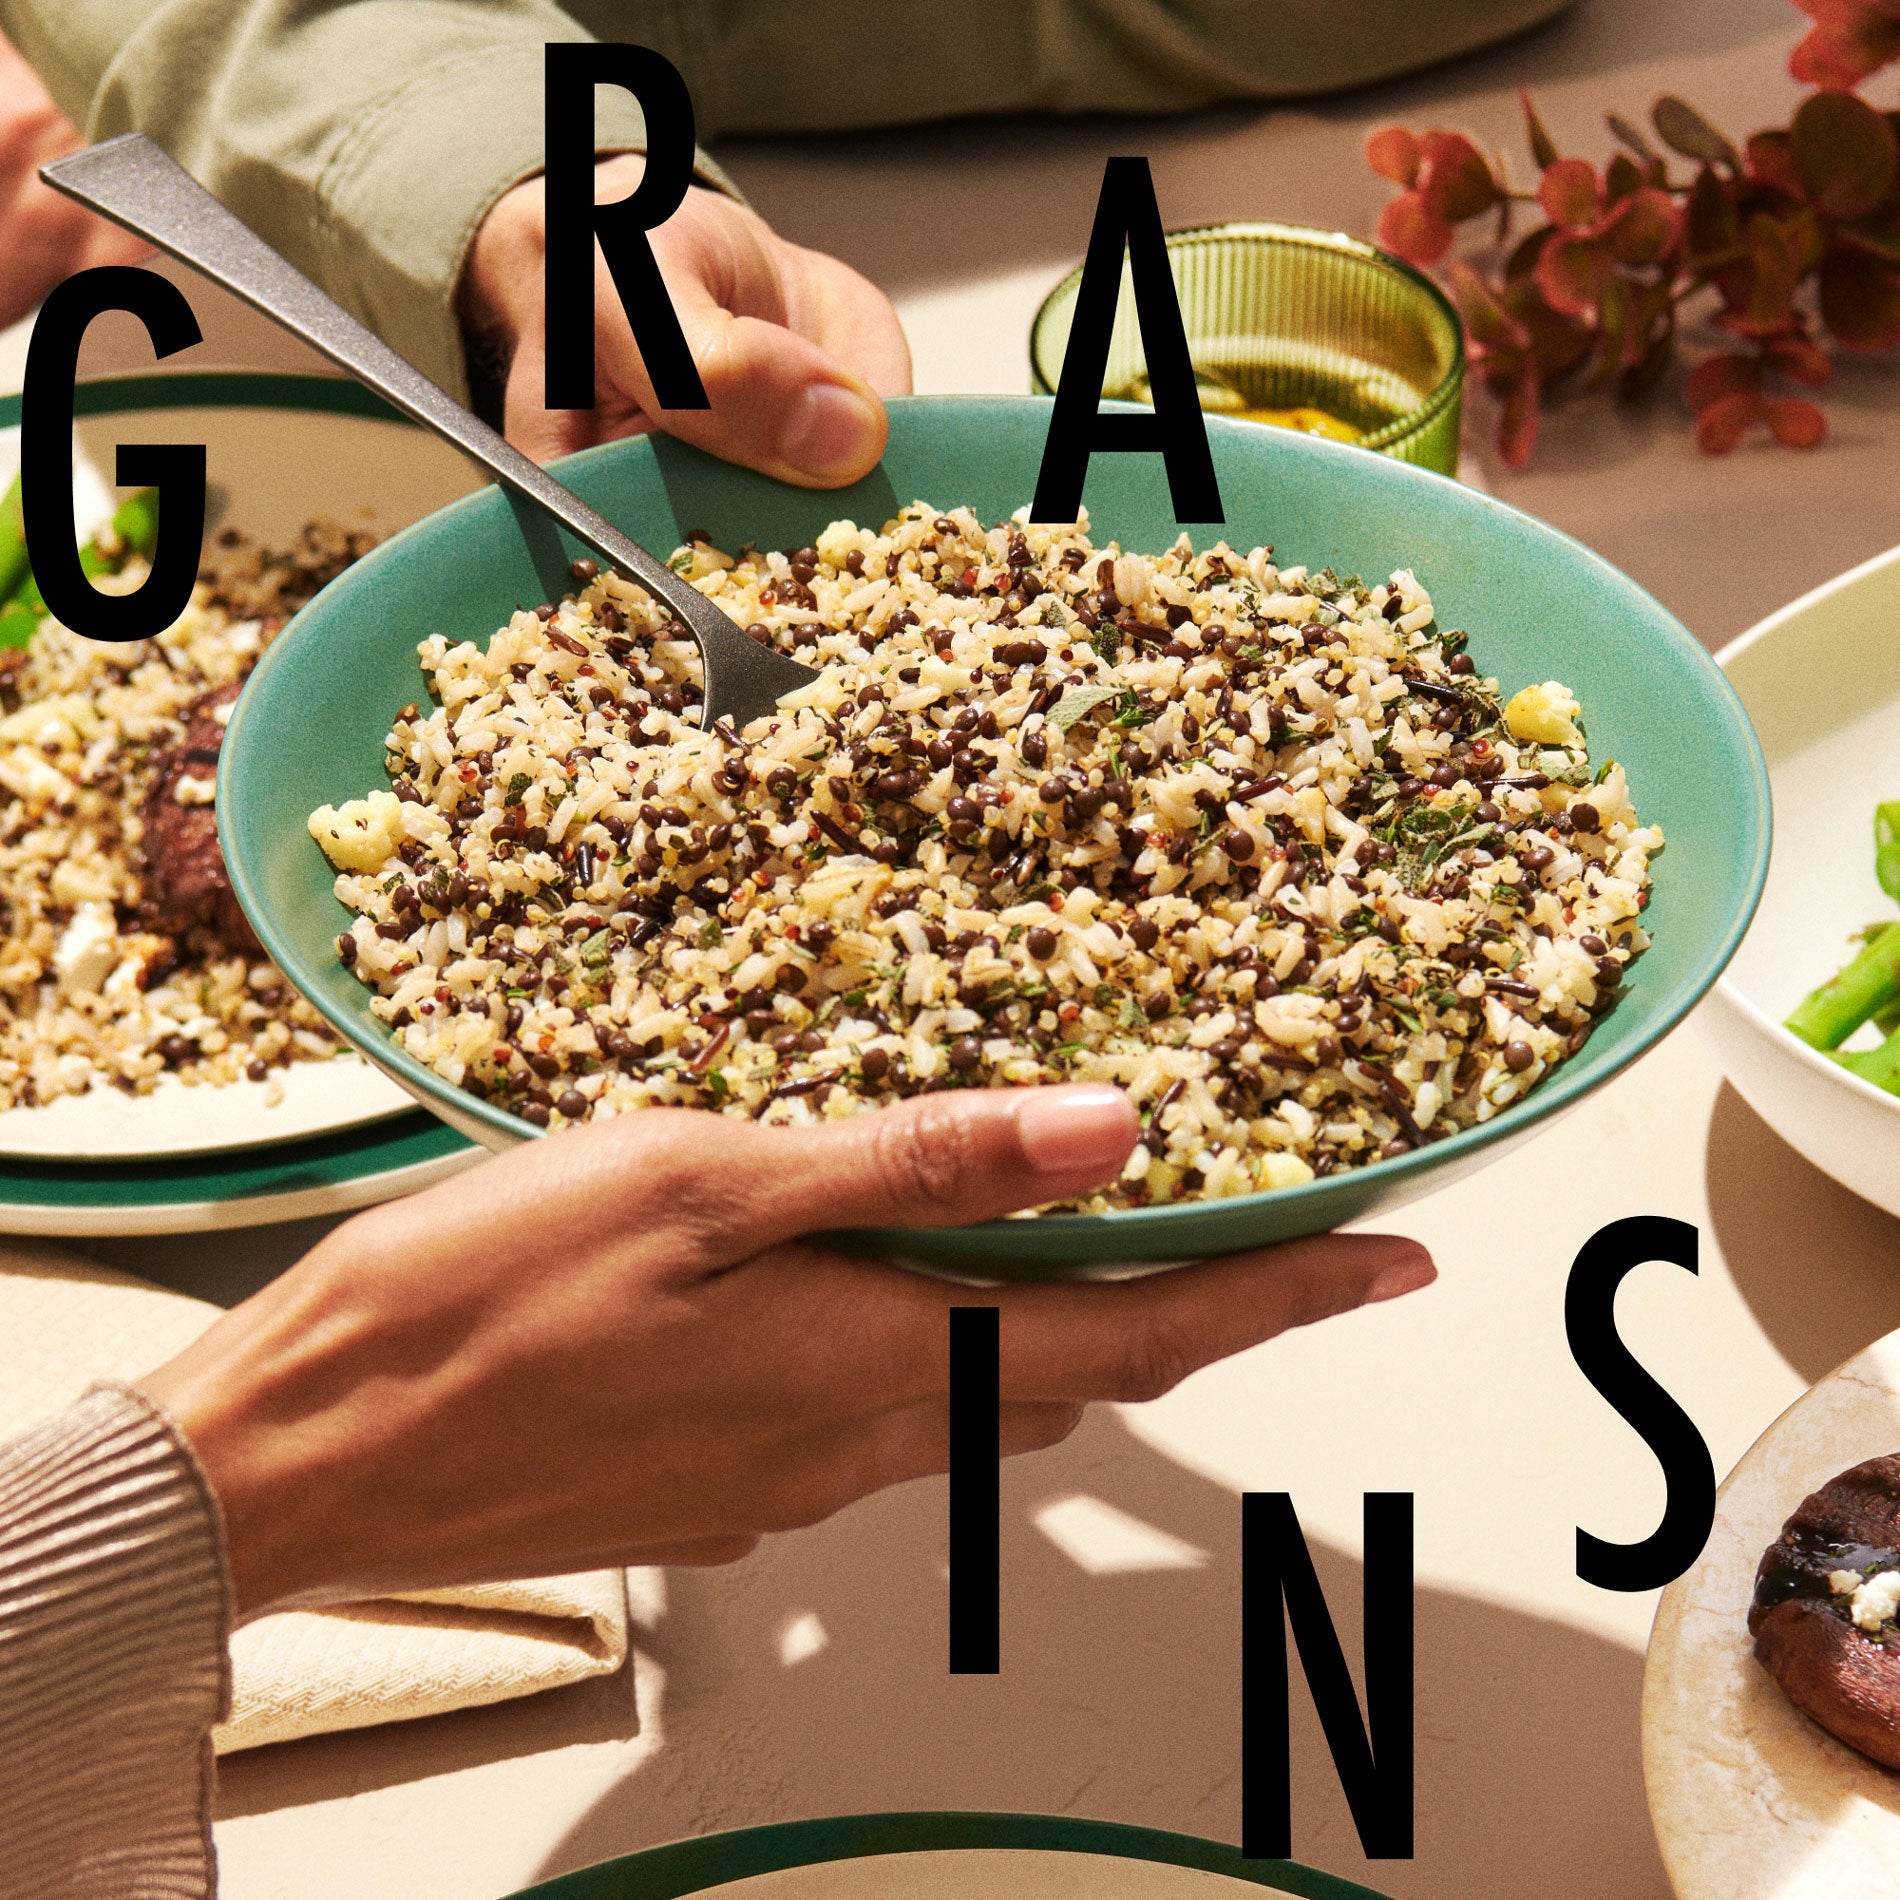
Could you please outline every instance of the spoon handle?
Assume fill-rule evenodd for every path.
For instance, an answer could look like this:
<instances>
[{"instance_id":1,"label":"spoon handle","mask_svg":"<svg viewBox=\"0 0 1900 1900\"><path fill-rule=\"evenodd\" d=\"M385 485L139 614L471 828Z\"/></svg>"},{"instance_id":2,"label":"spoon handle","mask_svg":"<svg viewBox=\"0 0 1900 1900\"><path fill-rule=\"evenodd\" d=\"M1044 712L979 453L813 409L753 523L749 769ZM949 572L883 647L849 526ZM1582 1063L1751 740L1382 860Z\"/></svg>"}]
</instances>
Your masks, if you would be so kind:
<instances>
[{"instance_id":1,"label":"spoon handle","mask_svg":"<svg viewBox=\"0 0 1900 1900\"><path fill-rule=\"evenodd\" d=\"M708 721L730 711L742 718L767 709L775 698L815 674L747 637L715 604L554 479L362 325L240 221L149 138L133 132L102 142L45 166L40 175L56 189L137 234L252 305L543 509L614 566L631 576L693 630L706 660Z\"/></svg>"}]
</instances>

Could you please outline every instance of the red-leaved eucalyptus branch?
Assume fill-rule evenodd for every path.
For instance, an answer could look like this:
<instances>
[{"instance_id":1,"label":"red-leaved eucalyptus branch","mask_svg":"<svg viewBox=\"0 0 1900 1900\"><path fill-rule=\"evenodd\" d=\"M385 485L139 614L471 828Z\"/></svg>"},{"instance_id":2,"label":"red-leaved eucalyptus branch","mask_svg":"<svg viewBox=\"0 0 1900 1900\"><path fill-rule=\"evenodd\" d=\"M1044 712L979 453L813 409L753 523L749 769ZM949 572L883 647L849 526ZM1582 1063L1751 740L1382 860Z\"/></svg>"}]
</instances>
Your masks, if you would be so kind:
<instances>
[{"instance_id":1,"label":"red-leaved eucalyptus branch","mask_svg":"<svg viewBox=\"0 0 1900 1900\"><path fill-rule=\"evenodd\" d=\"M1820 386L1833 374L1823 342L1870 353L1900 345L1900 113L1877 110L1855 88L1900 55L1900 0L1794 0L1814 24L1789 58L1793 76L1814 88L1785 128L1755 132L1740 149L1683 100L1665 95L1651 110L1655 141L1614 113L1607 124L1621 148L1603 168L1560 153L1527 94L1521 95L1537 189L1514 191L1502 165L1457 131L1384 128L1367 140L1368 164L1401 188L1380 215L1380 244L1421 267L1439 267L1462 317L1474 376L1500 400L1499 452L1513 468L1529 460L1545 401L1567 388L1636 397L1653 388L1673 360L1690 300L1730 345L1696 363L1687 385L1701 447L1724 454L1759 424L1789 447L1814 447L1826 434L1822 410L1786 386ZM1513 242L1515 207L1533 205L1540 221ZM1468 255L1451 255L1462 228L1483 221ZM1678 176L1671 159L1689 160L1694 171Z\"/></svg>"}]
</instances>

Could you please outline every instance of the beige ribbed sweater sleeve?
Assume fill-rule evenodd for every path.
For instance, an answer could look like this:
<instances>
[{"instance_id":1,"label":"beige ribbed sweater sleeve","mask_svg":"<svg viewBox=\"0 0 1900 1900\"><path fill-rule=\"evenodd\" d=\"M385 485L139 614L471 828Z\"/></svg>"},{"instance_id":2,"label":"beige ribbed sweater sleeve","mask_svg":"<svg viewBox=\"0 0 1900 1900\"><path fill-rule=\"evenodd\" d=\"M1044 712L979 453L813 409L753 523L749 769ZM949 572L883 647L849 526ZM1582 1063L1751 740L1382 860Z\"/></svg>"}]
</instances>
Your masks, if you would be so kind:
<instances>
[{"instance_id":1,"label":"beige ribbed sweater sleeve","mask_svg":"<svg viewBox=\"0 0 1900 1900\"><path fill-rule=\"evenodd\" d=\"M103 1387L0 1452L0 1891L10 1900L205 1900L215 1886L208 1811L211 1764L208 1734L228 1703L229 1594L216 1506L189 1450L158 1408L131 1388Z\"/></svg>"}]
</instances>

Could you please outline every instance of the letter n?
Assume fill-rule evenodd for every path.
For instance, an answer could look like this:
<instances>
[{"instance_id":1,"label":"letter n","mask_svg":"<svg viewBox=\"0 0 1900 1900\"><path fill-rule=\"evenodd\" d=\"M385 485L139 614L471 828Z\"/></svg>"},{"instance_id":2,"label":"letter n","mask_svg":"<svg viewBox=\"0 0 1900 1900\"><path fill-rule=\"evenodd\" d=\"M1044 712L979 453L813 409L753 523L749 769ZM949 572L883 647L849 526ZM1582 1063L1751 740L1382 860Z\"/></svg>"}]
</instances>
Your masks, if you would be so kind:
<instances>
[{"instance_id":1,"label":"letter n","mask_svg":"<svg viewBox=\"0 0 1900 1900\"><path fill-rule=\"evenodd\" d=\"M1363 1848L1369 1858L1412 1858L1414 1832L1413 1493L1368 1493L1364 1506L1363 1664L1366 1709L1363 1721L1351 1676L1290 1497L1282 1492L1243 1495L1242 1578L1242 1853L1248 1858L1285 1858L1292 1854L1290 1686L1285 1624L1290 1621L1307 1682Z\"/></svg>"}]
</instances>

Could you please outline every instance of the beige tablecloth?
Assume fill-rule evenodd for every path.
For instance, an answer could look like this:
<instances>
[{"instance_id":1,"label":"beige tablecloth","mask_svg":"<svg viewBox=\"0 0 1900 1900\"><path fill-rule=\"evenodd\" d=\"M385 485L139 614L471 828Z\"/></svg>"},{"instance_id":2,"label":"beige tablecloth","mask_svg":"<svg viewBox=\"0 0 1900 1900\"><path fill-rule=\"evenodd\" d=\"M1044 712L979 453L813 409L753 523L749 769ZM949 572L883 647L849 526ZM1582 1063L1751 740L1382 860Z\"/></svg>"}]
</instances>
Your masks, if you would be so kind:
<instances>
[{"instance_id":1,"label":"beige tablecloth","mask_svg":"<svg viewBox=\"0 0 1900 1900\"><path fill-rule=\"evenodd\" d=\"M465 1587L261 1618L233 1634L233 1710L214 1738L221 1752L334 1730L414 1718L535 1693L621 1668L628 1650L626 1574L610 1569L571 1576ZM115 1272L44 1252L0 1249L0 1440L10 1438L68 1404L99 1379L137 1379L177 1352L216 1319L219 1308Z\"/></svg>"}]
</instances>

